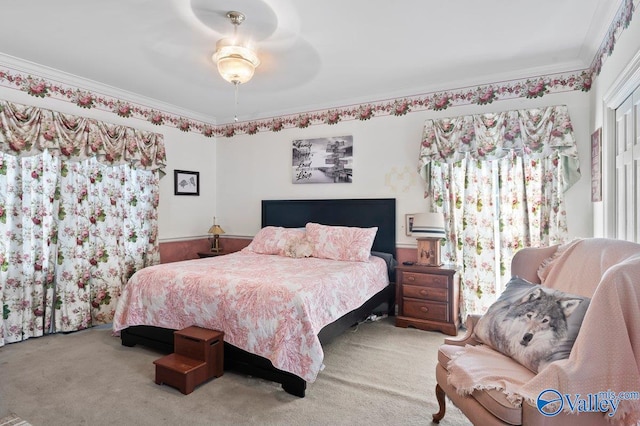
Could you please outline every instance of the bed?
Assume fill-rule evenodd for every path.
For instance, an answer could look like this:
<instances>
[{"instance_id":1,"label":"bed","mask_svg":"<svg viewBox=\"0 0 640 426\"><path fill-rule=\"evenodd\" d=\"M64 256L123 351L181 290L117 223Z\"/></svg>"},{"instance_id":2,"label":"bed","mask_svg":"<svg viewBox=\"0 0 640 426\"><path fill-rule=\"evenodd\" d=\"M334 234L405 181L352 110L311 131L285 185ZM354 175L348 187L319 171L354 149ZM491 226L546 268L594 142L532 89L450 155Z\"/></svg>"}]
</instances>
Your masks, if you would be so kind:
<instances>
[{"instance_id":1,"label":"bed","mask_svg":"<svg viewBox=\"0 0 640 426\"><path fill-rule=\"evenodd\" d=\"M329 315L324 311L335 311L330 323L318 322L312 314L310 320L301 321L299 326L288 326L285 331L278 331L280 340L287 342L292 340L301 341L308 352L293 353L291 347L277 351L289 353L282 359L272 356L272 352L262 354L260 344L247 345L259 339L262 331L250 331L241 338L225 335L225 368L280 383L286 392L304 398L308 382L312 382L321 368L322 352L317 346L324 345L350 327L367 318L373 311L388 310L393 314L395 303L395 294L392 269L395 255L395 199L332 199L328 200L262 200L262 227L303 228L310 222L326 225L365 228L378 227L371 249L375 256L366 262L343 262L323 260L330 263L328 272L323 272L323 287L331 286L333 281L344 280L340 275L332 275L342 263L349 263L361 268L350 277L356 283L356 276L367 276L369 269L381 270L380 260L384 258L382 272L387 274L383 282L376 278L369 281L377 281L374 295L370 289L361 291L356 306L345 312L345 308L317 309L322 315ZM197 303L181 304L181 296L165 297L170 301L157 316L167 320L161 324L174 324L174 327L157 327L158 321L145 320L143 312L129 324L118 319L122 344L126 346L146 345L168 353L173 351L173 330L180 328L170 317L179 315L181 321L189 321L188 315ZM158 265L160 274L155 285L162 285L165 276L172 275L186 277L186 268L216 271L215 276L226 276L230 282L236 279L235 271L241 272L245 259L253 258L254 253L236 253L220 257ZM305 273L298 264L307 263L315 270L322 268L321 259L293 259L281 256L256 256L252 261L265 270L284 271L294 276ZM285 311L300 310L286 304L292 298L283 293L281 306L276 314L280 319ZM304 329L299 333L313 333L313 338L297 336L290 331L297 328ZM220 323L212 316L203 326ZM278 279L285 283L289 281L289 276L280 275ZM300 290L299 298L310 297L305 291ZM199 296L198 300L210 305L214 303ZM336 300L345 299L344 295L333 295ZM225 296L217 295L215 300L222 300ZM191 285L192 289L199 289L201 285ZM333 302L327 299L326 305L333 306ZM363 287L365 283L358 283L358 288ZM300 362L290 363L298 357ZM262 318L259 323L269 323ZM201 321L193 317L193 323ZM216 305L212 311L220 310ZM132 309L131 318L136 317Z\"/></svg>"}]
</instances>

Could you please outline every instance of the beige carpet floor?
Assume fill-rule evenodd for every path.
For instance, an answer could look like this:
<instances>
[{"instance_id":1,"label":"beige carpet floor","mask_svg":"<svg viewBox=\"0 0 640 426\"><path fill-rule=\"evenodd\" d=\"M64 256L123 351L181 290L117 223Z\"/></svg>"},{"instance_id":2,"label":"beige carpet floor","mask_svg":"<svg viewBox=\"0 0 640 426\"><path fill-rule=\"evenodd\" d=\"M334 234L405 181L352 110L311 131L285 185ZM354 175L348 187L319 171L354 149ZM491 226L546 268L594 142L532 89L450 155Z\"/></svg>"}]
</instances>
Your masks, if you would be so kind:
<instances>
[{"instance_id":1,"label":"beige carpet floor","mask_svg":"<svg viewBox=\"0 0 640 426\"><path fill-rule=\"evenodd\" d=\"M0 347L0 418L13 413L33 425L238 425L249 424L272 425L423 425L431 423L431 415L438 410L434 392L437 347L446 336L440 333L393 327L392 318L379 321L364 323L348 331L325 347L325 368L316 381L308 386L306 398L298 398L285 393L278 384L228 371L221 377L197 387L193 393L185 396L172 387L155 385L153 361L163 355L140 346L129 348L121 346L119 338L113 337L109 327L99 327L75 333L50 335ZM448 400L447 413L440 425L470 425L468 421Z\"/></svg>"}]
</instances>

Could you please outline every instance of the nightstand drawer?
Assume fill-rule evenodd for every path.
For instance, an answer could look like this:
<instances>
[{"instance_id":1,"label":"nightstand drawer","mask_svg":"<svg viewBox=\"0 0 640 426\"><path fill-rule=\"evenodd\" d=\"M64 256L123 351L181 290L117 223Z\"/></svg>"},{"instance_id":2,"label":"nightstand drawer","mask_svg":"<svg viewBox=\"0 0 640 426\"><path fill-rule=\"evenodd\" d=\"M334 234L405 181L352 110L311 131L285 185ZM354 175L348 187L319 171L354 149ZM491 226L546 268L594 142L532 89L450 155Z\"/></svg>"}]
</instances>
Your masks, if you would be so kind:
<instances>
[{"instance_id":1,"label":"nightstand drawer","mask_svg":"<svg viewBox=\"0 0 640 426\"><path fill-rule=\"evenodd\" d=\"M421 319L439 321L449 321L448 312L448 305L445 303L431 302L409 299L403 299L404 315L410 317Z\"/></svg>"},{"instance_id":2,"label":"nightstand drawer","mask_svg":"<svg viewBox=\"0 0 640 426\"><path fill-rule=\"evenodd\" d=\"M446 302L448 301L448 289L444 288L440 288L423 286L418 286L406 284L402 286L402 296L410 298L421 299Z\"/></svg>"},{"instance_id":3,"label":"nightstand drawer","mask_svg":"<svg viewBox=\"0 0 640 426\"><path fill-rule=\"evenodd\" d=\"M446 289L448 284L448 280L447 276L442 275L419 273L409 272L403 271L401 274L401 279L403 284L405 284L434 287L442 288Z\"/></svg>"}]
</instances>

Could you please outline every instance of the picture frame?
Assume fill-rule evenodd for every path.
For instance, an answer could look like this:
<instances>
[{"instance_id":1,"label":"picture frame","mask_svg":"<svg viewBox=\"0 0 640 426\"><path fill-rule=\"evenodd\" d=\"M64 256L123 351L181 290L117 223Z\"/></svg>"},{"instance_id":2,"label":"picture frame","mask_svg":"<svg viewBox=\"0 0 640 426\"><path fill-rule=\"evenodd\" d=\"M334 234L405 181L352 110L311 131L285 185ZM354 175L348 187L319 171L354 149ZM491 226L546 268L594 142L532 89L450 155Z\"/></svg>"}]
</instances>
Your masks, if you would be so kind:
<instances>
[{"instance_id":1,"label":"picture frame","mask_svg":"<svg viewBox=\"0 0 640 426\"><path fill-rule=\"evenodd\" d=\"M598 128L591 136L591 202L598 202L602 201L602 128Z\"/></svg>"},{"instance_id":2,"label":"picture frame","mask_svg":"<svg viewBox=\"0 0 640 426\"><path fill-rule=\"evenodd\" d=\"M199 180L199 172L195 171L174 170L174 195L182 195L199 196L200 189Z\"/></svg>"},{"instance_id":3,"label":"picture frame","mask_svg":"<svg viewBox=\"0 0 640 426\"><path fill-rule=\"evenodd\" d=\"M298 139L292 141L292 184L331 183L352 183L353 179L353 135L333 137L324 137L309 139Z\"/></svg>"},{"instance_id":4,"label":"picture frame","mask_svg":"<svg viewBox=\"0 0 640 426\"><path fill-rule=\"evenodd\" d=\"M413 223L415 216L415 214L405 214L405 235L407 236L411 236L412 234L412 229Z\"/></svg>"}]
</instances>

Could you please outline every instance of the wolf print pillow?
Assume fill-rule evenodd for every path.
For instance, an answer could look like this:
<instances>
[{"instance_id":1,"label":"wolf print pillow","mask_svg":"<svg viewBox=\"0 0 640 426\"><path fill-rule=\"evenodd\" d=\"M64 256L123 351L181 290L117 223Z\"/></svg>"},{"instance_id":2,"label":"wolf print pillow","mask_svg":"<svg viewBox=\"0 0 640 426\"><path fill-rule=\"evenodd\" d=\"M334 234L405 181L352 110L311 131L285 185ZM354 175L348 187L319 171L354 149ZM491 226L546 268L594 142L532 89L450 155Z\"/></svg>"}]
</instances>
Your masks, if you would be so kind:
<instances>
[{"instance_id":1,"label":"wolf print pillow","mask_svg":"<svg viewBox=\"0 0 640 426\"><path fill-rule=\"evenodd\" d=\"M498 299L479 320L475 329L475 336L477 340L514 359L524 366L536 373L553 361L568 358L578 333L589 303L590 299L582 296L578 296L536 285L518 277L510 279L505 290Z\"/></svg>"}]
</instances>

